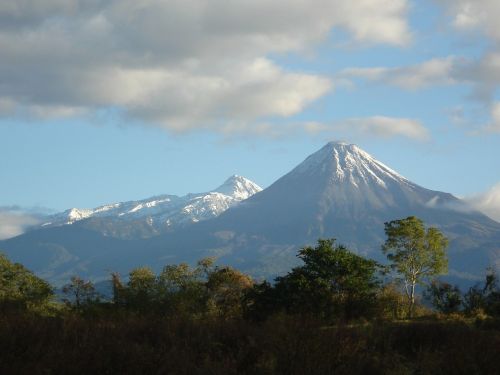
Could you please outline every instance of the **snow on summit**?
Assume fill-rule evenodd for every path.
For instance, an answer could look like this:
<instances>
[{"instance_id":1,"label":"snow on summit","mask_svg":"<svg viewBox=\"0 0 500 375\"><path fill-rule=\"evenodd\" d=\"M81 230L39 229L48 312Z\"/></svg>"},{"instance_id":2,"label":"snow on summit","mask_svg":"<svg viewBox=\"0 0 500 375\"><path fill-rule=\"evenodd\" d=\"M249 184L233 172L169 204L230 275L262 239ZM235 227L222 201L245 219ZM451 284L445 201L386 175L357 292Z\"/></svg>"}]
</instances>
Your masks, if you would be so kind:
<instances>
[{"instance_id":1,"label":"snow on summit","mask_svg":"<svg viewBox=\"0 0 500 375\"><path fill-rule=\"evenodd\" d=\"M196 194L188 194L184 196L166 195L157 196L137 201L132 201L109 204L92 209L84 209L72 208L60 213L49 216L43 226L57 226L69 224L82 220L95 217L117 218L123 220L140 220L146 218L149 224L159 227L170 227L182 224L196 222L218 216L230 207L248 198L262 190L260 186L242 176L232 175L222 185L212 191Z\"/></svg>"},{"instance_id":2,"label":"snow on summit","mask_svg":"<svg viewBox=\"0 0 500 375\"><path fill-rule=\"evenodd\" d=\"M348 182L356 187L360 184L368 185L374 182L379 185L385 187L388 179L397 182L409 183L408 180L387 166L374 158L369 154L354 144L349 144L345 142L337 142L333 141L328 143L318 151L310 156L294 170L297 173L306 173L313 170L317 172L319 169L326 173L328 170L334 180L338 182Z\"/></svg>"},{"instance_id":3,"label":"snow on summit","mask_svg":"<svg viewBox=\"0 0 500 375\"><path fill-rule=\"evenodd\" d=\"M215 191L232 197L238 200L242 200L246 199L262 190L262 188L253 182L241 176L233 175L226 180L222 185L218 187Z\"/></svg>"}]
</instances>

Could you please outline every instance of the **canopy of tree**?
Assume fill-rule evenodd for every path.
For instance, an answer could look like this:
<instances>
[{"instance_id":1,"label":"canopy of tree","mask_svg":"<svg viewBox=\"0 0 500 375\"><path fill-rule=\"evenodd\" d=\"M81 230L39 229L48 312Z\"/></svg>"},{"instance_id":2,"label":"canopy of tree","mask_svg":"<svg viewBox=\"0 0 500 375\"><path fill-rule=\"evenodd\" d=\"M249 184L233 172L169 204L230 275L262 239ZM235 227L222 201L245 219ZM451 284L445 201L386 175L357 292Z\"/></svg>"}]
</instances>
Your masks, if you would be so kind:
<instances>
[{"instance_id":1,"label":"canopy of tree","mask_svg":"<svg viewBox=\"0 0 500 375\"><path fill-rule=\"evenodd\" d=\"M2 254L0 254L0 305L3 309L8 308L22 308L26 309L42 305L50 300L53 295L53 289L47 282L36 276L22 265L18 263L13 263Z\"/></svg>"},{"instance_id":2,"label":"canopy of tree","mask_svg":"<svg viewBox=\"0 0 500 375\"><path fill-rule=\"evenodd\" d=\"M340 317L348 319L364 315L374 306L377 287L379 286L378 273L379 267L375 261L367 259L355 254L341 245L336 245L334 239L324 240L320 239L316 247L305 247L299 251L298 256L304 264L291 270L286 276L276 278L275 286L265 282L255 288L251 297L254 301L253 312L260 316L268 309L280 310L290 313L300 313L311 314L327 318Z\"/></svg>"}]
</instances>

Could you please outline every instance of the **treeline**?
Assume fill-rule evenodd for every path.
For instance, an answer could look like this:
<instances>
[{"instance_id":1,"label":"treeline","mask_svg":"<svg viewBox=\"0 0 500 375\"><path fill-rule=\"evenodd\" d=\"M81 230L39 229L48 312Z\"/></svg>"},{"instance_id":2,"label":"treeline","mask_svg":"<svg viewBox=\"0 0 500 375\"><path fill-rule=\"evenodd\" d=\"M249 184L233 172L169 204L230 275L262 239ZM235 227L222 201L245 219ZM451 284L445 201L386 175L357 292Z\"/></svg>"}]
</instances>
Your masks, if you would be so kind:
<instances>
[{"instance_id":1,"label":"treeline","mask_svg":"<svg viewBox=\"0 0 500 375\"><path fill-rule=\"evenodd\" d=\"M133 268L125 281L116 273L111 274L112 296L107 298L98 293L93 283L75 276L63 289L62 305L55 297L53 287L19 264L10 262L5 256L0 255L0 311L30 311L48 315L72 312L89 315L107 314L112 311L139 314L164 316L217 317L227 319L243 318L252 321L263 321L274 315L283 314L315 317L329 323L343 321L383 319L388 320L405 319L410 317L408 296L403 292L397 277L392 279L390 269L354 253L332 240L319 240L316 247L305 247L297 253L303 265L293 268L286 276L277 277L273 283L266 281L255 283L250 276L228 266L216 266L211 258L202 259L194 268L186 264L168 265L157 275L148 267ZM433 312L421 303L426 301L440 314L461 314L465 317L500 317L500 289L498 278L493 270L489 270L483 283L473 286L463 293L458 287L435 279L429 283L416 307L417 316L428 315Z\"/></svg>"}]
</instances>

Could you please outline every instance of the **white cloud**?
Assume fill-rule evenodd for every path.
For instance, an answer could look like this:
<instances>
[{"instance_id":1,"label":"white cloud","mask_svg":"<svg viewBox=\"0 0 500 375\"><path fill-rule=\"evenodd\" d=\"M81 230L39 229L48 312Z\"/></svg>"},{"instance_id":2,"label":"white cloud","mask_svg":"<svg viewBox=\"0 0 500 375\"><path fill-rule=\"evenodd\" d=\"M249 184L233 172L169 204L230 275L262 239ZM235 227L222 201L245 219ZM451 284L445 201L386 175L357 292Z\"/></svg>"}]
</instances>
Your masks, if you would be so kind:
<instances>
[{"instance_id":1,"label":"white cloud","mask_svg":"<svg viewBox=\"0 0 500 375\"><path fill-rule=\"evenodd\" d=\"M15 110L16 105L12 100L8 98L4 98L0 97L0 116L5 115L12 115Z\"/></svg>"},{"instance_id":2,"label":"white cloud","mask_svg":"<svg viewBox=\"0 0 500 375\"><path fill-rule=\"evenodd\" d=\"M449 14L451 15L453 25L458 29L466 31L474 30L478 30L500 43L500 30L498 27L498 20L500 17L500 2L497 0L436 0L437 2L445 5Z\"/></svg>"},{"instance_id":3,"label":"white cloud","mask_svg":"<svg viewBox=\"0 0 500 375\"><path fill-rule=\"evenodd\" d=\"M386 83L410 90L414 90L437 85L446 85L455 83L454 72L460 60L452 56L449 57L432 59L419 64L403 67L395 67L391 68L385 67L353 68L344 69L340 74L341 78L359 78Z\"/></svg>"},{"instance_id":4,"label":"white cloud","mask_svg":"<svg viewBox=\"0 0 500 375\"><path fill-rule=\"evenodd\" d=\"M500 2L497 0L434 0L438 3L444 5L448 15L451 17L451 24L457 30L465 32L480 33L488 38L493 42L488 46L488 50L479 58L475 61L470 61L463 67L455 72L457 80L462 83L470 83L473 87L473 91L471 97L482 102L490 109L491 115L491 120L490 124L481 130L492 132L500 132L500 109L497 102L494 101L495 94L500 84L500 29L497 22L500 18Z\"/></svg>"},{"instance_id":5,"label":"white cloud","mask_svg":"<svg viewBox=\"0 0 500 375\"><path fill-rule=\"evenodd\" d=\"M500 182L486 192L469 197L464 199L475 208L481 211L493 219L500 222Z\"/></svg>"},{"instance_id":6,"label":"white cloud","mask_svg":"<svg viewBox=\"0 0 500 375\"><path fill-rule=\"evenodd\" d=\"M471 90L470 99L481 104L490 110L491 118L491 123L481 130L496 132L500 131L500 111L498 103L493 100L500 84L500 52L488 52L476 60L461 58L450 56L443 58L436 58L414 65L398 67L368 67L360 68L356 67L345 69L337 75L339 80L351 80L351 88L355 79L365 80L395 86L407 90L416 90L445 85L457 85L468 86ZM460 112L452 113L451 118L454 122L463 122L464 115L462 107ZM461 119L457 118L459 114Z\"/></svg>"},{"instance_id":7,"label":"white cloud","mask_svg":"<svg viewBox=\"0 0 500 375\"><path fill-rule=\"evenodd\" d=\"M221 129L227 139L238 138L243 133L246 135L265 136L269 138L273 138L280 139L292 136L302 136L306 134L311 136L324 137L329 139L343 137L350 138L357 137L361 138L368 137L384 138L384 139L397 137L410 139L416 141L426 141L431 138L428 130L422 123L415 119L401 118L382 116L372 116L360 118L349 118L328 123L313 121L291 122L284 124L269 123L267 122L228 124L226 128ZM235 127L242 130L239 134L234 132Z\"/></svg>"},{"instance_id":8,"label":"white cloud","mask_svg":"<svg viewBox=\"0 0 500 375\"><path fill-rule=\"evenodd\" d=\"M296 131L300 130L313 135L319 135L330 134L338 136L339 132L348 136L353 136L386 138L401 137L419 141L426 141L430 139L430 135L427 129L422 123L415 119L401 118L382 116L370 116L361 118L350 118L330 123L310 122L296 123L293 126Z\"/></svg>"},{"instance_id":9,"label":"white cloud","mask_svg":"<svg viewBox=\"0 0 500 375\"><path fill-rule=\"evenodd\" d=\"M224 75L189 72L172 72L163 69L151 70L130 70L118 69L102 75L104 79L99 80L89 79L87 84L82 85L82 89L90 93L92 97L101 99L113 105L126 107L130 115L179 131L188 130L194 127L199 128L221 130L228 121L234 124L250 119L273 115L287 117L299 112L312 101L323 95L331 89L331 82L327 79L312 75L286 72L267 59L261 58L250 62L248 65L234 66ZM241 130L235 126L235 131Z\"/></svg>"},{"instance_id":10,"label":"white cloud","mask_svg":"<svg viewBox=\"0 0 500 375\"><path fill-rule=\"evenodd\" d=\"M22 234L29 227L38 224L39 220L35 214L25 212L21 210L17 207L0 207L0 240L10 238Z\"/></svg>"},{"instance_id":11,"label":"white cloud","mask_svg":"<svg viewBox=\"0 0 500 375\"><path fill-rule=\"evenodd\" d=\"M500 102L496 102L492 105L491 112L491 122L485 128L486 131L496 133L500 133Z\"/></svg>"},{"instance_id":12,"label":"white cloud","mask_svg":"<svg viewBox=\"0 0 500 375\"><path fill-rule=\"evenodd\" d=\"M75 116L112 107L117 108L127 115L176 131L183 131L200 128L226 132L228 123L239 124L273 116L286 117L297 113L331 89L330 79L313 74L286 70L270 59L271 54L308 51L328 37L331 31L337 28L345 30L359 43L384 43L398 46L408 44L411 38L407 20L408 0L274 0L237 1L209 0L20 0L0 3L0 97L2 101L0 114L8 111L43 117Z\"/></svg>"},{"instance_id":13,"label":"white cloud","mask_svg":"<svg viewBox=\"0 0 500 375\"><path fill-rule=\"evenodd\" d=\"M420 141L427 141L430 137L428 130L418 121L413 119L403 118L397 118L382 116L371 116L373 117L348 119L342 126L347 127L353 131L369 135L373 135L378 137L387 138L398 136Z\"/></svg>"}]
</instances>

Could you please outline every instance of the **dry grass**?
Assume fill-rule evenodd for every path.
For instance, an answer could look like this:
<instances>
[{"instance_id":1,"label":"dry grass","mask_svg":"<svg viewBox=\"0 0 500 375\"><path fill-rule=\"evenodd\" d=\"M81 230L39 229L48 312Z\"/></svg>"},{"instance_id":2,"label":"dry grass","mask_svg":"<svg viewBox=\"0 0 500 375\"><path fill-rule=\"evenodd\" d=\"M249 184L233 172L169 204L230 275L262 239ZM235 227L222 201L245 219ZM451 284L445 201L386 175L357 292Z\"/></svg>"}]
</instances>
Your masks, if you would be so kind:
<instances>
[{"instance_id":1,"label":"dry grass","mask_svg":"<svg viewBox=\"0 0 500 375\"><path fill-rule=\"evenodd\" d=\"M497 326L477 327L462 321L426 321L399 323L366 324L328 327L313 319L285 316L276 316L261 324L238 320L169 319L128 314L108 314L86 318L74 315L54 317L42 317L24 314L13 314L0 317L0 373L5 374L333 374L499 374L497 363L500 353L500 331Z\"/></svg>"}]
</instances>

